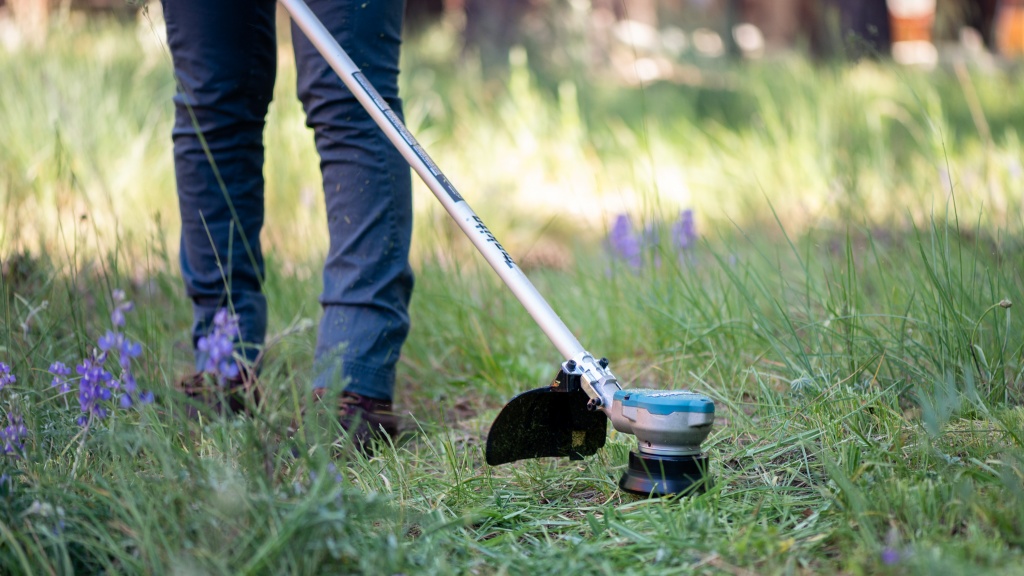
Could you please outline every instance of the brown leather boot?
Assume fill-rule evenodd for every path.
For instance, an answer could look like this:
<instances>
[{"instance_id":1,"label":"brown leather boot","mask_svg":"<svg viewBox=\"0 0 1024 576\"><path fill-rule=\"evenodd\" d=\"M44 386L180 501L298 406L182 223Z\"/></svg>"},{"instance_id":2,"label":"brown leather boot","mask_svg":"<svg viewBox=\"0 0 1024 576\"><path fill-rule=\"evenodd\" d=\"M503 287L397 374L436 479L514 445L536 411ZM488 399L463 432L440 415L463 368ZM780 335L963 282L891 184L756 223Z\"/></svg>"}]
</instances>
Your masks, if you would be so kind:
<instances>
[{"instance_id":1,"label":"brown leather boot","mask_svg":"<svg viewBox=\"0 0 1024 576\"><path fill-rule=\"evenodd\" d=\"M198 419L202 407L215 414L223 416L241 414L252 415L252 409L258 406L261 401L261 395L253 377L246 377L245 373L234 379L228 380L221 387L213 375L203 372L199 372L185 377L177 383L178 390L191 400L186 405L187 416L191 419Z\"/></svg>"},{"instance_id":2,"label":"brown leather boot","mask_svg":"<svg viewBox=\"0 0 1024 576\"><path fill-rule=\"evenodd\" d=\"M354 446L368 457L372 454L372 441L398 437L399 416L393 412L392 402L366 397L345 390L338 399L337 418L343 429L347 431ZM328 392L323 388L318 388L313 391L314 401L320 401Z\"/></svg>"}]
</instances>

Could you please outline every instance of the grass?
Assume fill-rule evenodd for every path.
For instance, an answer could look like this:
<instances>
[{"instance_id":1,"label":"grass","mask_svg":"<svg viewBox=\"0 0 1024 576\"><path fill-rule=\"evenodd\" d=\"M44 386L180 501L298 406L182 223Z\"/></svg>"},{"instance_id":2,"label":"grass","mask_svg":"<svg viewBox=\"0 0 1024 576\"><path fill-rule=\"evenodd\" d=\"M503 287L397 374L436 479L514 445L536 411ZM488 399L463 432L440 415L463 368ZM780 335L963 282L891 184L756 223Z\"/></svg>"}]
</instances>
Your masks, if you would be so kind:
<instances>
[{"instance_id":1,"label":"grass","mask_svg":"<svg viewBox=\"0 0 1024 576\"><path fill-rule=\"evenodd\" d=\"M174 265L174 196L169 147L171 82L165 57L150 35L131 26L97 23L71 27L40 50L0 54L0 77L22 88L0 100L1 294L0 359L13 365L19 381L0 392L0 409L22 413L30 433L24 458L3 457L0 487L0 573L681 573L1019 573L1024 543L1024 332L1012 306L1023 302L1022 249L1019 75L976 71L968 77L989 125L987 138L970 114L965 85L954 73L908 71L880 63L818 68L796 59L730 68L729 89L653 85L642 93L583 78L544 87L519 65L507 90L478 102L479 81L450 63L452 37L436 30L410 45L404 76L410 125L590 351L605 356L629 387L695 388L715 398L719 416L708 444L716 486L704 496L673 501L634 500L615 489L632 440L612 431L606 449L582 462L543 460L491 468L483 463L482 444L490 421L511 394L545 384L562 358L418 189L413 333L400 363L399 404L416 416L417 433L369 458L334 456L335 429L312 425L293 441L283 433L304 401L314 345L319 258L326 245L315 155L292 92L294 70L284 57L268 128L268 279L272 340L262 378L268 402L251 418L186 421L169 386L187 368L190 313ZM144 344L139 383L158 392L157 404L123 412L85 430L74 424L76 405L49 387L48 364L81 358L104 331L116 286L137 303L125 332ZM664 238L651 244L639 271L608 255L600 241L612 213L629 210L640 223L657 224L687 205L697 211L702 242L679 255Z\"/></svg>"}]
</instances>

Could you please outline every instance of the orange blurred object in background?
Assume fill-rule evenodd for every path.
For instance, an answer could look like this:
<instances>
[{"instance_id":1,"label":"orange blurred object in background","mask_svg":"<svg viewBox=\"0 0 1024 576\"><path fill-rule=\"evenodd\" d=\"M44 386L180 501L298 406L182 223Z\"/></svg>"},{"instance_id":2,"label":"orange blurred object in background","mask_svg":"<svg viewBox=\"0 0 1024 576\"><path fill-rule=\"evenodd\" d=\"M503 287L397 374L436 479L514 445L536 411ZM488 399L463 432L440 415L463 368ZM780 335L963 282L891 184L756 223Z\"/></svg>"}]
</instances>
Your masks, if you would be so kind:
<instances>
[{"instance_id":1,"label":"orange blurred object in background","mask_svg":"<svg viewBox=\"0 0 1024 576\"><path fill-rule=\"evenodd\" d=\"M1024 55L1024 0L1002 0L996 14L995 31L996 46L1000 54L1009 57Z\"/></svg>"},{"instance_id":2,"label":"orange blurred object in background","mask_svg":"<svg viewBox=\"0 0 1024 576\"><path fill-rule=\"evenodd\" d=\"M887 0L887 5L889 10L891 26L891 38L893 43L904 42L932 42L932 30L935 18L935 0Z\"/></svg>"}]
</instances>

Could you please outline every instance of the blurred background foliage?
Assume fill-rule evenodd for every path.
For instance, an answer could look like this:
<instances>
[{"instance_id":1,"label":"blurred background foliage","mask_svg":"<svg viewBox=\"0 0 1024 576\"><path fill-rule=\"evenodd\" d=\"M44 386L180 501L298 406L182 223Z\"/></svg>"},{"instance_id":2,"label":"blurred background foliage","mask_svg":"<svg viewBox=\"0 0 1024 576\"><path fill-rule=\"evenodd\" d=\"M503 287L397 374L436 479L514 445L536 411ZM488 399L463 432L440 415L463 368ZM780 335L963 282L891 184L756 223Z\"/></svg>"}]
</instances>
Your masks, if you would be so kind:
<instances>
[{"instance_id":1,"label":"blurred background foliage","mask_svg":"<svg viewBox=\"0 0 1024 576\"><path fill-rule=\"evenodd\" d=\"M672 219L684 208L695 209L703 231L780 219L788 230L835 227L850 222L890 228L923 222L947 208L954 192L964 214L981 224L1014 225L1020 214L1021 151L1018 128L1023 122L1019 57L1024 48L1024 3L1016 0L409 0L402 80L408 123L452 180L509 246L548 263L566 260L565 244L603 234L618 213ZM0 0L0 134L1 252L75 246L76 251L107 249L123 238L122 249L144 252L177 236L169 137L173 86L159 3L136 4L111 0ZM281 12L278 93L268 118L266 178L271 215L264 236L287 260L305 260L324 249L322 198L314 148L295 96L287 17ZM428 193L417 191L418 234L454 234ZM87 233L90 243L70 241Z\"/></svg>"}]
</instances>

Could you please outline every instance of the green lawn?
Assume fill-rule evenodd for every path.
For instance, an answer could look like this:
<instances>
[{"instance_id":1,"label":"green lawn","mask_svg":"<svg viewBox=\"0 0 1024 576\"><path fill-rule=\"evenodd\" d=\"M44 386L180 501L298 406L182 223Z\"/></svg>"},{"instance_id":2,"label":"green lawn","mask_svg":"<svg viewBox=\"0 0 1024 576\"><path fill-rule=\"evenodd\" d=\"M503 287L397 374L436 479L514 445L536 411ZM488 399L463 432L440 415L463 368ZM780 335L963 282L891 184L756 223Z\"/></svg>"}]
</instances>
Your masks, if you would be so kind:
<instances>
[{"instance_id":1,"label":"green lawn","mask_svg":"<svg viewBox=\"0 0 1024 576\"><path fill-rule=\"evenodd\" d=\"M306 574L783 573L1021 573L1024 554L1024 330L1015 313L1024 302L1024 153L1017 130L1024 125L1020 68L913 71L882 62L816 65L794 57L752 64L705 64L724 80L704 86L650 85L639 91L579 72L549 87L517 63L506 89L485 88L471 69L459 67L453 35L438 29L407 44L402 84L411 128L590 351L607 357L626 387L693 388L716 400L718 420L707 443L715 485L706 495L679 500L638 500L616 490L633 439L611 431L604 450L581 462L544 459L488 468L482 447L491 419L512 394L549 383L562 359L420 185L417 189L413 329L400 366L397 405L410 415L411 432L370 459L336 454L337 430L313 420L292 440L284 433L307 399L326 234L315 152L294 93L294 70L285 49L267 131L268 275L271 338L261 379L267 400L251 418L187 421L171 385L188 370L190 313L176 270L177 221L170 144L172 82L168 57L150 28L95 22L64 25L43 48L0 53L0 258L0 358L18 378L0 391L0 428L16 413L25 419L24 448L0 457L0 573ZM123 333L143 346L134 368L140 386L157 394L154 404L124 409L112 404L108 418L79 427L78 395L51 388L51 362L80 363L110 326L111 292L120 287L135 304ZM650 231L639 268L609 252L604 238L619 212ZM683 207L695 210L700 241L684 250L674 246L667 229Z\"/></svg>"}]
</instances>

